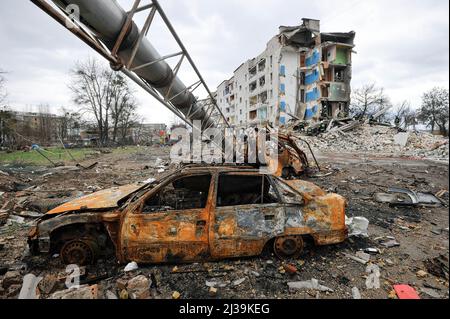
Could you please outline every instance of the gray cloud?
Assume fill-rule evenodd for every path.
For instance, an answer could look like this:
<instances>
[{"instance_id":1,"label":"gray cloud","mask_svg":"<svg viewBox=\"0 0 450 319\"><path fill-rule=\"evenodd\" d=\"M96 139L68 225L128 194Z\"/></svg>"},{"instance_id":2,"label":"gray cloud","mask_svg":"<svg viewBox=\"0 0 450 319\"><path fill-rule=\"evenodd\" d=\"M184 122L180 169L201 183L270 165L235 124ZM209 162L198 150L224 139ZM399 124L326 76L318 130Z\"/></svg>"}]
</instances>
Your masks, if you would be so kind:
<instances>
[{"instance_id":1,"label":"gray cloud","mask_svg":"<svg viewBox=\"0 0 450 319\"><path fill-rule=\"evenodd\" d=\"M342 0L337 7L333 0L306 1L302 0L229 0L225 1L197 0L186 1L176 0L167 0L161 3L212 90L223 80L230 77L235 69L245 60L255 56L263 51L268 40L277 33L278 25L296 25L304 17L322 19L322 31L348 31L353 30L357 32L354 65L353 88L371 81L384 87L395 103L407 98L416 106L420 104L420 97L423 92L436 85L448 87L449 35L448 1L394 0ZM95 55L90 49L42 12L29 1L0 0L0 67L9 71L8 86L10 104L21 108L47 102L55 110L62 105L73 107L67 85L70 80L69 72L76 61ZM144 92L138 90L138 97L141 103L140 111L148 122L170 122L175 117ZM162 53L172 52L175 46L161 24L157 22L150 31L150 39ZM185 68L181 74L185 82L195 81L191 71ZM130 0L118 1L128 8L132 5ZM137 18L141 24L145 18L141 15Z\"/></svg>"}]
</instances>

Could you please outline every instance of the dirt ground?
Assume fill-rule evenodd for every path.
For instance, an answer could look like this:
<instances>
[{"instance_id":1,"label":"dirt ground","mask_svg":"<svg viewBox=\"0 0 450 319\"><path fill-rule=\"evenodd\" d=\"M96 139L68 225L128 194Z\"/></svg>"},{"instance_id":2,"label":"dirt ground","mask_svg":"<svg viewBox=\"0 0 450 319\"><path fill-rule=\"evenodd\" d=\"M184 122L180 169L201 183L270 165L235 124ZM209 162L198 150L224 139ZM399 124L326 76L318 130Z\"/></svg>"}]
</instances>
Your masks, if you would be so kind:
<instances>
[{"instance_id":1,"label":"dirt ground","mask_svg":"<svg viewBox=\"0 0 450 319\"><path fill-rule=\"evenodd\" d=\"M448 190L448 163L441 163L408 159L367 157L363 155L319 154L318 158L323 170L332 174L325 177L306 177L326 190L340 194L348 199L347 216L364 216L370 221L368 238L353 237L339 245L319 247L307 246L302 256L296 260L281 261L271 254L253 258L187 265L139 265L139 270L124 273L124 265L117 265L114 260L100 261L97 265L87 267L82 284L98 284L102 296L107 292L110 297L120 295L119 279L130 279L142 274L152 281L152 298L172 298L174 292L179 292L182 298L331 298L352 299L352 288L357 286L363 299L392 298L393 284L407 284L415 288L421 298L449 298L448 274L440 274L431 261L442 254L446 257L448 270L449 240L448 191L441 198L446 205L431 208L403 207L394 207L374 201L373 194L377 192L386 192L392 186L436 194L442 190ZM169 148L143 148L128 154L100 154L81 164L88 165L98 161L96 168L88 170L53 169L38 167L0 166L0 170L9 175L0 174L0 204L4 205L11 201L18 203L26 202L30 198L44 198L55 202L62 198L90 193L97 190L144 180L157 176L157 159L168 160ZM29 256L26 239L33 218L26 218L23 224L14 223L0 227L0 298L17 298L21 285L21 279L6 278L5 273L17 271L23 276L29 273L44 277L39 287L41 298L47 298L53 292L64 289L65 267L56 256ZM316 278L321 285L331 288L332 292L319 292L315 290L289 290L287 283L308 280ZM372 263L380 267L380 289L367 289L366 282L368 274L365 269ZM377 248L380 253L372 253L368 264L363 264L348 257L365 248ZM401 246L388 248L381 245L390 236L395 239ZM284 265L294 266L297 270L293 275L285 271ZM218 291L212 296L209 285L215 285ZM13 282L6 288L5 280Z\"/></svg>"}]
</instances>

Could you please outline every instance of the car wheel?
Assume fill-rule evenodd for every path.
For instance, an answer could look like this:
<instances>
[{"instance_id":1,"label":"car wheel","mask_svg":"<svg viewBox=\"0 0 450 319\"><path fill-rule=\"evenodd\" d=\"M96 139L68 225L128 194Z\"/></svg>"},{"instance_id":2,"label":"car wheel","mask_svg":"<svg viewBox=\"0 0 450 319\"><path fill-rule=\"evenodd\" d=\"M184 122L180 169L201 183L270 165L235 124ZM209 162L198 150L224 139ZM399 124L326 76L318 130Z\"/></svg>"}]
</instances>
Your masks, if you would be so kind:
<instances>
[{"instance_id":1,"label":"car wheel","mask_svg":"<svg viewBox=\"0 0 450 319\"><path fill-rule=\"evenodd\" d=\"M277 237L274 242L274 252L277 257L281 259L290 258L295 258L299 257L302 252L304 247L304 243L302 237L303 236L285 236L281 237Z\"/></svg>"},{"instance_id":2,"label":"car wheel","mask_svg":"<svg viewBox=\"0 0 450 319\"><path fill-rule=\"evenodd\" d=\"M68 264L74 264L82 266L94 263L96 255L96 244L92 241L84 239L75 239L64 244L61 250L60 255L63 263Z\"/></svg>"}]
</instances>

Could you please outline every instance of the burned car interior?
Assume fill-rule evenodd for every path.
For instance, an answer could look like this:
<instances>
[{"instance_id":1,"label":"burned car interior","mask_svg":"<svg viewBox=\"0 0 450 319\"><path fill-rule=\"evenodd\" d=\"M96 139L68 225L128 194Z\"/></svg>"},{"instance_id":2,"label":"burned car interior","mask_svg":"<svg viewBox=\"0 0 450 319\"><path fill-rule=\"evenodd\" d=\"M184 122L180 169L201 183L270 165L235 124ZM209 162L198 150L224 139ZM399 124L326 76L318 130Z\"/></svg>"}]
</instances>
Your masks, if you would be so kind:
<instances>
[{"instance_id":1,"label":"burned car interior","mask_svg":"<svg viewBox=\"0 0 450 319\"><path fill-rule=\"evenodd\" d=\"M205 207L207 201L211 180L211 175L200 175L196 176L192 176L180 178L170 182L145 202L143 213L161 212L163 211L178 210L201 209Z\"/></svg>"}]
</instances>

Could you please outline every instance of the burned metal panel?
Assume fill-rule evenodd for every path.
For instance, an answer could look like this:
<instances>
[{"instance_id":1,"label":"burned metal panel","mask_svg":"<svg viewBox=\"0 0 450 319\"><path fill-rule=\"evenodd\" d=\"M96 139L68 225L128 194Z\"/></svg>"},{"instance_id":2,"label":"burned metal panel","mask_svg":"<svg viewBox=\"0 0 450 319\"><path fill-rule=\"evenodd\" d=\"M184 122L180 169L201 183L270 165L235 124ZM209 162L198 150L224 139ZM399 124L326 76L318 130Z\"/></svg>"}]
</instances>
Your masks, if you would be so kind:
<instances>
[{"instance_id":1,"label":"burned metal panel","mask_svg":"<svg viewBox=\"0 0 450 319\"><path fill-rule=\"evenodd\" d=\"M127 186L116 187L104 190L85 196L79 198L70 202L64 204L48 212L46 215L53 215L60 214L65 212L83 210L106 209L113 208L117 207L119 201L134 192L138 190L144 186L141 182L136 184L126 185Z\"/></svg>"},{"instance_id":2,"label":"burned metal panel","mask_svg":"<svg viewBox=\"0 0 450 319\"><path fill-rule=\"evenodd\" d=\"M246 256L251 256L260 254L266 242L270 239L283 234L284 230L285 214L283 206L278 204L261 204L257 205L250 205L216 208L215 214L212 239L210 244L212 257L218 258Z\"/></svg>"},{"instance_id":3,"label":"burned metal panel","mask_svg":"<svg viewBox=\"0 0 450 319\"><path fill-rule=\"evenodd\" d=\"M138 262L181 262L196 261L204 259L208 253L208 213L204 210L190 210L190 211L141 214L129 214L122 226L121 239L126 259Z\"/></svg>"}]
</instances>

